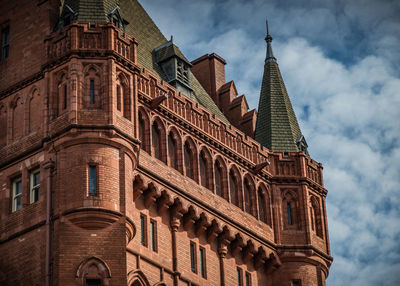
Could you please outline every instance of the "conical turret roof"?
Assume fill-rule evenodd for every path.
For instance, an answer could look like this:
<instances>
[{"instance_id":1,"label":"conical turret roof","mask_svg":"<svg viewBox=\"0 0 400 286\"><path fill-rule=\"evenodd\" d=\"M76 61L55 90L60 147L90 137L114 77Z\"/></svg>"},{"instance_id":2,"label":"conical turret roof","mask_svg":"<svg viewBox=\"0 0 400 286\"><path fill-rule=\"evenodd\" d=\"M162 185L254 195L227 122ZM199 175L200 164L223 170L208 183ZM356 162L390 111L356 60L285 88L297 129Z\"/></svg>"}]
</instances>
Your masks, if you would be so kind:
<instances>
[{"instance_id":1,"label":"conical turret roof","mask_svg":"<svg viewBox=\"0 0 400 286\"><path fill-rule=\"evenodd\" d=\"M258 114L255 133L255 139L262 145L273 151L308 151L296 143L302 135L296 116L294 112L281 74L276 59L273 54L271 42L272 38L269 34L267 23L267 35L265 39L267 43L267 50L258 109Z\"/></svg>"}]
</instances>

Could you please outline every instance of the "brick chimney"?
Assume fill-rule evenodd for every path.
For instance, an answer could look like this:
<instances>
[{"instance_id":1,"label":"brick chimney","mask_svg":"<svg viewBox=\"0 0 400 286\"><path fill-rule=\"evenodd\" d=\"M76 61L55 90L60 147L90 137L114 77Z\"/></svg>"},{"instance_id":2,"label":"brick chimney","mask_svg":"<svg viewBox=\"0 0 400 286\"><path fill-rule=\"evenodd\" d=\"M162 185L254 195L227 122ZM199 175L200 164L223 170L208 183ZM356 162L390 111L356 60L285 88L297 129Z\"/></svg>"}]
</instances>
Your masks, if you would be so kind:
<instances>
[{"instance_id":1,"label":"brick chimney","mask_svg":"<svg viewBox=\"0 0 400 286\"><path fill-rule=\"evenodd\" d=\"M225 82L225 67L226 62L223 58L213 52L212 54L206 54L199 58L192 61L192 66L191 70L192 72L204 88L212 98L218 107L220 105L218 95L218 90Z\"/></svg>"}]
</instances>

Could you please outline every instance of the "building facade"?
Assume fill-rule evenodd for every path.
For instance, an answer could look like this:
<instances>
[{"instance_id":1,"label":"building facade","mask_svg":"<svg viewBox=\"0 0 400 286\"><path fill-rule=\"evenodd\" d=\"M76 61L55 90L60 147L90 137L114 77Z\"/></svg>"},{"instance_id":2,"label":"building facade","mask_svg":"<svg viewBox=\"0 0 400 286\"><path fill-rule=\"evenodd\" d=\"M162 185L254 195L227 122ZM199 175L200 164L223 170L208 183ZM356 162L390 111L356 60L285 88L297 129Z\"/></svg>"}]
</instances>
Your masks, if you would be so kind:
<instances>
[{"instance_id":1,"label":"building facade","mask_svg":"<svg viewBox=\"0 0 400 286\"><path fill-rule=\"evenodd\" d=\"M272 51L272 37L267 33L267 51L258 112L248 109L245 95L239 96L233 81L226 82L223 58L213 53L189 62L173 41L165 38L137 0L36 0L2 1L0 5L1 52L0 57L0 285L190 285L296 286L325 285L331 263L325 204L327 192L323 185L321 164L311 159Z\"/></svg>"}]
</instances>

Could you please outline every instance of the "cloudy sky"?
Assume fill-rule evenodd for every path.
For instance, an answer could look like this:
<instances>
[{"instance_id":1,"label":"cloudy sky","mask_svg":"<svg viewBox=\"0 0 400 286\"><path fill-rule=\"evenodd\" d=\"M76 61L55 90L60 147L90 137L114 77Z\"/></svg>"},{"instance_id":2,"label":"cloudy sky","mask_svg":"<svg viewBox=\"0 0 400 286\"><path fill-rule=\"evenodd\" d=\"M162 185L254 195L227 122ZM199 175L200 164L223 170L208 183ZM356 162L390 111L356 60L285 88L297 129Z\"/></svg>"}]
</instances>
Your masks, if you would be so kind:
<instances>
[{"instance_id":1,"label":"cloudy sky","mask_svg":"<svg viewBox=\"0 0 400 286\"><path fill-rule=\"evenodd\" d=\"M334 260L327 282L327 286L342 285L399 285L400 273L400 1L370 0L302 0L290 1L268 0L218 0L187 1L181 0L147 0L141 2L168 39L170 34L190 61L206 53L216 52L226 60L227 80L234 80L240 94L245 93L251 108L257 108L265 55L265 18L268 17L274 52L302 130L307 140L311 156L324 164L325 185L329 192L327 199L328 220L332 253Z\"/></svg>"}]
</instances>

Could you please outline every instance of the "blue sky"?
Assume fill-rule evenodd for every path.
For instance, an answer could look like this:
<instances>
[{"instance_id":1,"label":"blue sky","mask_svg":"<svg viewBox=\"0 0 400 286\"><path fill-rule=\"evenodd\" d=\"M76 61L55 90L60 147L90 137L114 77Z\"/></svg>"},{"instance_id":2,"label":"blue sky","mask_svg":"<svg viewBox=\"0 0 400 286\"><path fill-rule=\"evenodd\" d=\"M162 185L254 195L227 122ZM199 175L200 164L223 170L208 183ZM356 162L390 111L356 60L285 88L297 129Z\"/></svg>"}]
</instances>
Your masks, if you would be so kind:
<instances>
[{"instance_id":1,"label":"blue sky","mask_svg":"<svg viewBox=\"0 0 400 286\"><path fill-rule=\"evenodd\" d=\"M310 155L316 160L323 163L325 186L328 190L327 209L332 255L334 259L327 282L327 286L342 285L398 285L400 278L400 66L400 1L356 0L351 1L335 0L320 1L314 0L280 1L249 0L245 1L222 0L218 1L146 0L142 4L167 38L171 35L188 59L192 60L205 54L215 52L226 60L227 81L234 80L240 94L245 93L251 108L257 108L265 55L265 18L268 17L273 49L303 133L308 141Z\"/></svg>"}]
</instances>

